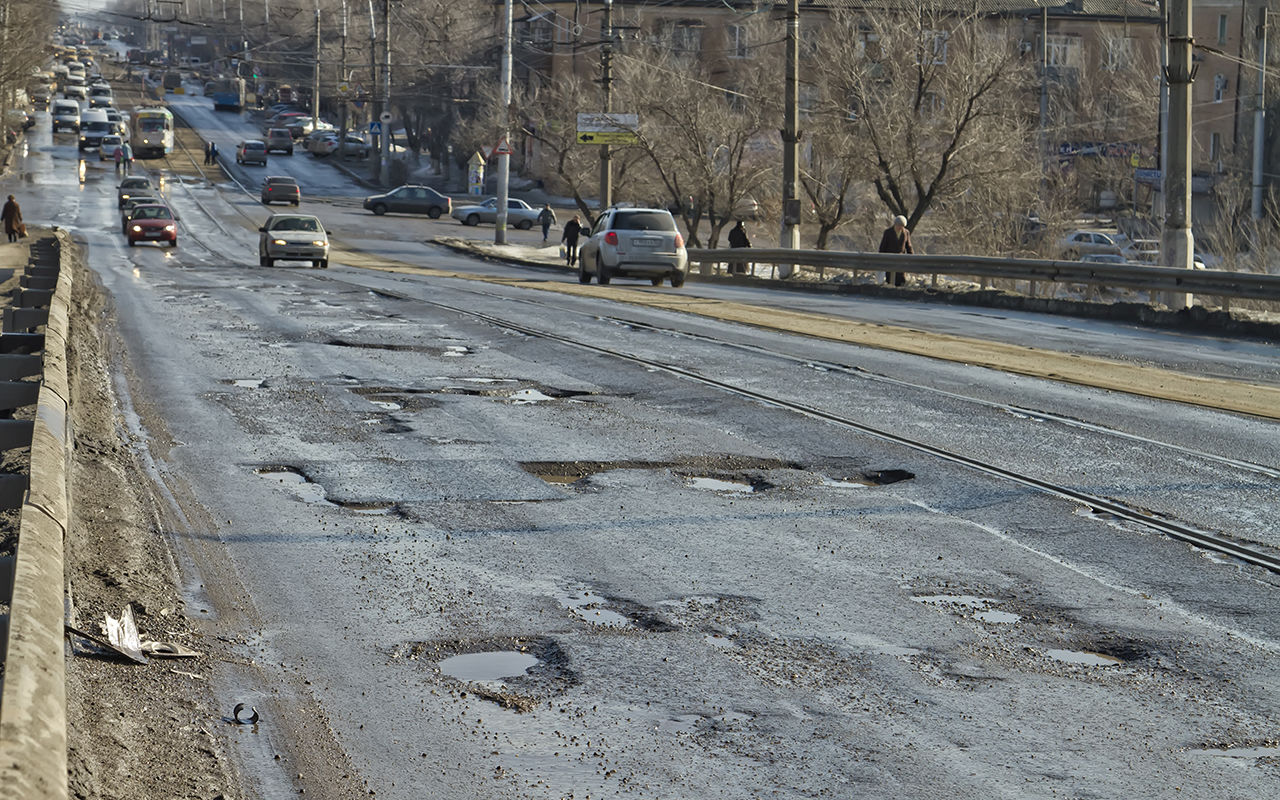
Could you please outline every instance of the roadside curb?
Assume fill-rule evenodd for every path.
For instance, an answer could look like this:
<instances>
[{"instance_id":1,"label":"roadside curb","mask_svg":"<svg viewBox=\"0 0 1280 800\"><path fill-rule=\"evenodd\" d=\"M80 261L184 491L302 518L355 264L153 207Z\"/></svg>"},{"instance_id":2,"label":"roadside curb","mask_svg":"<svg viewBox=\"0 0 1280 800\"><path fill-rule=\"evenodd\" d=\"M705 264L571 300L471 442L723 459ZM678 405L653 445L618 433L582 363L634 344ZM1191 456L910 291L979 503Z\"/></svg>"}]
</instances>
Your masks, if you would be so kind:
<instances>
[{"instance_id":1,"label":"roadside curb","mask_svg":"<svg viewBox=\"0 0 1280 800\"><path fill-rule=\"evenodd\" d=\"M494 253L470 241L453 237L437 237L425 241L426 244L438 246L485 261L522 266L563 274L574 271L566 265L555 264L524 258L517 256Z\"/></svg>"},{"instance_id":2,"label":"roadside curb","mask_svg":"<svg viewBox=\"0 0 1280 800\"><path fill-rule=\"evenodd\" d=\"M37 402L29 470L29 488L21 511L17 553L15 558L3 687L0 697L0 786L5 786L3 797L27 800L64 800L68 795L64 623L65 608L64 541L69 524L68 468L71 451L67 357L72 276L64 255L72 245L68 232L55 229L60 267L46 325L42 380Z\"/></svg>"}]
</instances>

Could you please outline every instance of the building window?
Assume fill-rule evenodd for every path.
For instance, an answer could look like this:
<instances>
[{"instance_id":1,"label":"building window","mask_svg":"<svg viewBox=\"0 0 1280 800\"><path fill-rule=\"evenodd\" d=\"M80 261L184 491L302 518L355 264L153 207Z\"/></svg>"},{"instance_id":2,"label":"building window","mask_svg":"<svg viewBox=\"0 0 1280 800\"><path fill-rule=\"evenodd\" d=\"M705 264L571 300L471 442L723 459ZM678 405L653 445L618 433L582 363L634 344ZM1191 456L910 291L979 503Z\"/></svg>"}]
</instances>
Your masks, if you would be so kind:
<instances>
[{"instance_id":1,"label":"building window","mask_svg":"<svg viewBox=\"0 0 1280 800\"><path fill-rule=\"evenodd\" d=\"M1222 157L1221 149L1221 134L1215 132L1210 134L1209 160L1217 162Z\"/></svg>"},{"instance_id":2,"label":"building window","mask_svg":"<svg viewBox=\"0 0 1280 800\"><path fill-rule=\"evenodd\" d=\"M1133 39L1126 37L1112 37L1105 42L1106 51L1104 64L1107 71L1121 71L1130 67L1133 62Z\"/></svg>"},{"instance_id":3,"label":"building window","mask_svg":"<svg viewBox=\"0 0 1280 800\"><path fill-rule=\"evenodd\" d=\"M700 53L703 23L695 20L664 21L662 28L662 37L675 56L680 57L694 56Z\"/></svg>"},{"instance_id":4,"label":"building window","mask_svg":"<svg viewBox=\"0 0 1280 800\"><path fill-rule=\"evenodd\" d=\"M947 61L947 53L949 37L949 33L942 31L927 31L923 32L921 47L921 63L937 65L945 65Z\"/></svg>"},{"instance_id":5,"label":"building window","mask_svg":"<svg viewBox=\"0 0 1280 800\"><path fill-rule=\"evenodd\" d=\"M748 58L748 30L746 26L736 25L730 25L727 30L728 40L728 50L730 58L743 59Z\"/></svg>"},{"instance_id":6,"label":"building window","mask_svg":"<svg viewBox=\"0 0 1280 800\"><path fill-rule=\"evenodd\" d=\"M537 19L529 23L528 30L528 42L532 45L545 45L552 43L552 28L549 22L544 19Z\"/></svg>"},{"instance_id":7,"label":"building window","mask_svg":"<svg viewBox=\"0 0 1280 800\"><path fill-rule=\"evenodd\" d=\"M1218 15L1217 34L1217 40L1220 45L1227 43L1228 37L1228 15L1224 14Z\"/></svg>"},{"instance_id":8,"label":"building window","mask_svg":"<svg viewBox=\"0 0 1280 800\"><path fill-rule=\"evenodd\" d=\"M1221 74L1217 74L1214 79L1213 98L1213 103L1219 103L1223 102L1227 85L1227 77Z\"/></svg>"},{"instance_id":9,"label":"building window","mask_svg":"<svg viewBox=\"0 0 1280 800\"><path fill-rule=\"evenodd\" d=\"M1080 61L1078 56L1080 44L1079 36L1061 35L1051 35L1046 38L1047 46L1047 66L1054 68L1076 67Z\"/></svg>"}]
</instances>

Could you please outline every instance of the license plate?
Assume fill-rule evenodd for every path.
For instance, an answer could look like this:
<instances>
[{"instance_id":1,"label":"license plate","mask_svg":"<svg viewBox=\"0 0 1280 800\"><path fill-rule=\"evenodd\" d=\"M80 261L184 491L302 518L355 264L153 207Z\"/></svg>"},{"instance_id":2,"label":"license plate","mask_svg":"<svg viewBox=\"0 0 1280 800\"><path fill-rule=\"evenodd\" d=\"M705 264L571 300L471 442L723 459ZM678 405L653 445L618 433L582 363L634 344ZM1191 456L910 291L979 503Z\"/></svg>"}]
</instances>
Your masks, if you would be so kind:
<instances>
[{"instance_id":1,"label":"license plate","mask_svg":"<svg viewBox=\"0 0 1280 800\"><path fill-rule=\"evenodd\" d=\"M634 247L655 248L660 245L660 239L649 237L644 237L640 238L632 238L631 242Z\"/></svg>"},{"instance_id":2,"label":"license plate","mask_svg":"<svg viewBox=\"0 0 1280 800\"><path fill-rule=\"evenodd\" d=\"M143 234L148 237L159 237L163 235L163 231L148 231Z\"/></svg>"}]
</instances>

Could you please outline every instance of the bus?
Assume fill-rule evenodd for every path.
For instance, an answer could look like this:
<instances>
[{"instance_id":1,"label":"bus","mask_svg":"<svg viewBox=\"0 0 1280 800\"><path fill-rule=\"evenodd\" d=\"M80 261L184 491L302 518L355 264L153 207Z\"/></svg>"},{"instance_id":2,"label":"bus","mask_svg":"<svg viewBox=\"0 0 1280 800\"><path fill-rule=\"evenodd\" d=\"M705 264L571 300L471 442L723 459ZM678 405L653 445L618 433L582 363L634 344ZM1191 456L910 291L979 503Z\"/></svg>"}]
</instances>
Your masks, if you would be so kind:
<instances>
[{"instance_id":1,"label":"bus","mask_svg":"<svg viewBox=\"0 0 1280 800\"><path fill-rule=\"evenodd\" d=\"M209 81L205 86L204 91L206 95L212 98L214 110L226 110L239 111L243 108L245 99L245 82L243 78L233 77L221 80Z\"/></svg>"},{"instance_id":2,"label":"bus","mask_svg":"<svg viewBox=\"0 0 1280 800\"><path fill-rule=\"evenodd\" d=\"M172 152L174 145L174 119L172 113L166 108L140 108L135 110L132 122L131 144L136 157L140 158L164 156Z\"/></svg>"}]
</instances>

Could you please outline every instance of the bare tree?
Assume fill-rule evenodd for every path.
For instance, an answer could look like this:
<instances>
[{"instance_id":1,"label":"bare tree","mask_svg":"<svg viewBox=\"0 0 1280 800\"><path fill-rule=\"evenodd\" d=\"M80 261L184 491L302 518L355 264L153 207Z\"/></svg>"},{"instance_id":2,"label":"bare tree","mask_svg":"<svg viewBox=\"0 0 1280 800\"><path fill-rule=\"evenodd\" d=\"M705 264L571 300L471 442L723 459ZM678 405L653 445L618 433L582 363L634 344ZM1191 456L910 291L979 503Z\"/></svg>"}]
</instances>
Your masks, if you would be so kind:
<instances>
[{"instance_id":1,"label":"bare tree","mask_svg":"<svg viewBox=\"0 0 1280 800\"><path fill-rule=\"evenodd\" d=\"M768 58L745 59L732 71L713 76L714 62L682 56L660 34L618 59L621 106L637 111L640 119L638 147L649 160L648 183L650 193L677 211L684 222L690 246L702 245L700 226L704 218L708 223L707 246L716 247L721 230L753 200L770 193L777 184L777 141L772 131L777 121L776 71L770 71Z\"/></svg>"},{"instance_id":2,"label":"bare tree","mask_svg":"<svg viewBox=\"0 0 1280 800\"><path fill-rule=\"evenodd\" d=\"M5 110L15 107L19 91L25 91L35 71L43 65L47 55L45 49L31 44L47 41L53 29L57 11L56 6L35 0L0 0L0 102Z\"/></svg>"},{"instance_id":3,"label":"bare tree","mask_svg":"<svg viewBox=\"0 0 1280 800\"><path fill-rule=\"evenodd\" d=\"M1010 25L998 18L954 11L956 6L930 0L915 0L888 10L836 11L819 36L818 53L812 64L825 106L823 112L849 120L850 136L834 138L832 144L844 157L853 160L857 171L827 182L826 195L838 198L841 180L867 179L890 214L903 214L913 230L927 212L992 182L1024 181L1037 170L1025 115L1026 88L1032 83ZM826 224L838 223L833 213Z\"/></svg>"}]
</instances>

